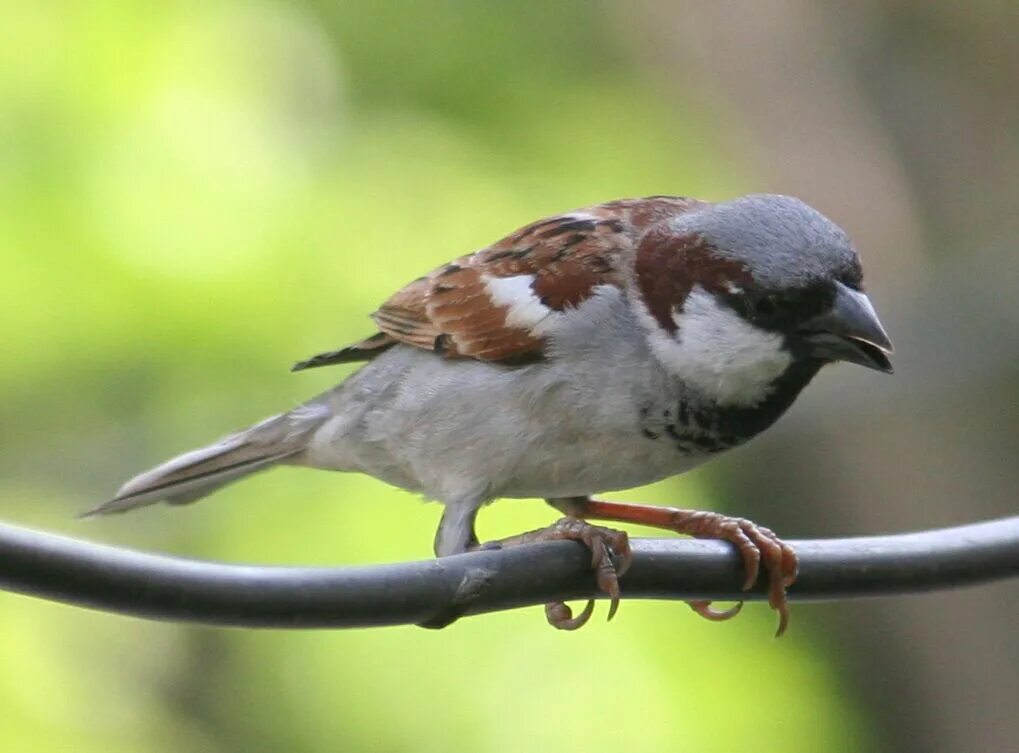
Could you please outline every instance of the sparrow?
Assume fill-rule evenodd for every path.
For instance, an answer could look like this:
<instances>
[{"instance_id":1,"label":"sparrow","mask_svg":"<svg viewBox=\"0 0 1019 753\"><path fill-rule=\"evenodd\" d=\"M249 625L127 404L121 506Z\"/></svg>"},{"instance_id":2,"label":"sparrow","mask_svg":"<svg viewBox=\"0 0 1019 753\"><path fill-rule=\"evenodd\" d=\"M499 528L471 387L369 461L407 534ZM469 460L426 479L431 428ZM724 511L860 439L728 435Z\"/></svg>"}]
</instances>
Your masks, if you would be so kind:
<instances>
[{"instance_id":1,"label":"sparrow","mask_svg":"<svg viewBox=\"0 0 1019 753\"><path fill-rule=\"evenodd\" d=\"M282 464L363 473L442 503L444 507L433 548L440 558L480 547L474 525L480 507L499 498L543 498L565 516L550 527L493 543L496 547L549 539L577 539L590 549L599 587L611 597L610 619L619 602L619 579L631 559L626 533L588 523L589 519L636 523L734 543L746 568L745 591L766 571L770 606L779 613L779 635L789 622L786 590L797 575L797 554L771 531L752 522L711 512L596 500L594 494L644 485L679 474L748 441L776 422L824 365L840 361L890 373L891 343L865 293L859 256L842 228L797 198L762 193L716 203L669 195L616 200L537 220L488 247L446 264L400 289L372 315L376 331L357 342L295 364L294 371L352 362L364 364L336 387L292 409L133 477L108 501L85 515L116 513L160 502L187 504L245 476ZM547 619L558 628L573 629L588 621L593 601L576 617L561 601L546 606ZM691 601L691 608L711 620L727 619L740 610L715 611L707 601Z\"/></svg>"}]
</instances>

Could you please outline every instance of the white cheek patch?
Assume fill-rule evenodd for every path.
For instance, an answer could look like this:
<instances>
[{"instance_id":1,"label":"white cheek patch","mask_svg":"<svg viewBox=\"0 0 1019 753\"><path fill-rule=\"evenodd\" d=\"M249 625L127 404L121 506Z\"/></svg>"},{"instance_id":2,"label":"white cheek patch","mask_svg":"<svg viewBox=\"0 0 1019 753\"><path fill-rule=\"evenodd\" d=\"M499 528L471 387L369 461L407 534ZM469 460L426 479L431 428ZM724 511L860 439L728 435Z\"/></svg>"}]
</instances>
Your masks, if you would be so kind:
<instances>
[{"instance_id":1,"label":"white cheek patch","mask_svg":"<svg viewBox=\"0 0 1019 753\"><path fill-rule=\"evenodd\" d=\"M761 403L772 390L775 380L784 373L792 361L792 356L784 349L781 335L765 331L747 322L736 313L719 303L713 295L698 286L687 297L682 310L672 314L678 330L673 337L659 327L654 330L651 339L652 349L667 368L699 392L722 405L750 407Z\"/></svg>"}]
</instances>

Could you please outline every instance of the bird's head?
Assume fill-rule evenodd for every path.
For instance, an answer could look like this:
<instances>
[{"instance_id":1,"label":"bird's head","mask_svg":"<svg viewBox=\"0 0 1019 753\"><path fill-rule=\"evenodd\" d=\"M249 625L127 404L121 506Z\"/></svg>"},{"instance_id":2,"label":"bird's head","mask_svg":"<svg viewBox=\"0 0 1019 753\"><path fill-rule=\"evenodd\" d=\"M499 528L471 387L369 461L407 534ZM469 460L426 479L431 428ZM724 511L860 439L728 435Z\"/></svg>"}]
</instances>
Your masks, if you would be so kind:
<instances>
[{"instance_id":1,"label":"bird's head","mask_svg":"<svg viewBox=\"0 0 1019 753\"><path fill-rule=\"evenodd\" d=\"M706 399L725 405L750 407L766 399L775 383L794 364L819 366L839 360L890 373L892 345L862 287L860 258L845 233L829 219L797 199L778 195L753 195L701 208L657 224L640 240L634 267L639 312L648 331L651 347L663 365Z\"/></svg>"}]
</instances>

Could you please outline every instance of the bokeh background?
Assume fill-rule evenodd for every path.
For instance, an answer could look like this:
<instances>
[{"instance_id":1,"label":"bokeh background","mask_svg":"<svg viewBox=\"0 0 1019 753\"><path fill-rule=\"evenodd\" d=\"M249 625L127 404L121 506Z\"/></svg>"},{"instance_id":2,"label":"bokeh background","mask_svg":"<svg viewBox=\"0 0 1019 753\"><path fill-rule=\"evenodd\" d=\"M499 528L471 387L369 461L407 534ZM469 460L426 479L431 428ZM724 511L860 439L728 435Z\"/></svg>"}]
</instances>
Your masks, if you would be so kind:
<instances>
[{"instance_id":1,"label":"bokeh background","mask_svg":"<svg viewBox=\"0 0 1019 753\"><path fill-rule=\"evenodd\" d=\"M300 401L342 379L344 368L291 375L291 362L369 333L366 314L397 285L540 216L615 197L671 193L718 199L757 190L798 194L845 226L865 256L871 294L899 350L893 379L847 366L826 371L782 422L762 439L694 474L619 497L718 509L758 518L788 536L823 536L927 528L1014 513L1019 482L1019 319L1016 238L1019 233L1019 15L1011 1L773 0L754 2L404 0L400 2L225 0L190 2L12 0L0 5L0 493L2 520L147 550L222 560L290 564L364 563L426 558L440 509L370 479L286 469L257 477L187 510L158 509L87 523L72 519L137 470ZM0 594L0 747L5 751L497 751L593 749L640 751L1006 751L1019 739L1019 590L1015 583L923 597L796 607L789 637L775 642L772 615L758 605L725 626L703 623L679 603L626 603L612 626L598 621L574 635L548 629L538 608L466 620L440 632L403 628L340 632L241 631L156 624ZM480 518L481 535L492 538L551 522L551 510L538 501L497 504Z\"/></svg>"}]
</instances>

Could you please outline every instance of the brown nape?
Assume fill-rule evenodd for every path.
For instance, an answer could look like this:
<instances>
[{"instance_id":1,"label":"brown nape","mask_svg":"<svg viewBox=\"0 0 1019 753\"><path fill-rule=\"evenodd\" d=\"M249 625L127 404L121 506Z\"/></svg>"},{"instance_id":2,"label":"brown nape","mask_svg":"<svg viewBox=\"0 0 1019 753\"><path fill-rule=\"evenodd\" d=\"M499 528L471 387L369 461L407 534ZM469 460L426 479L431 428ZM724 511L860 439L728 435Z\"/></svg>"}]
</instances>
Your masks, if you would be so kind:
<instances>
[{"instance_id":1,"label":"brown nape","mask_svg":"<svg viewBox=\"0 0 1019 753\"><path fill-rule=\"evenodd\" d=\"M747 290L753 288L753 279L744 265L737 261L719 256L711 245L696 234L677 236L667 227L658 227L649 231L639 245L634 263L637 282L650 313L667 332L675 333L677 326L672 316L673 311L680 308L695 285L699 285L712 292L722 292L731 284Z\"/></svg>"},{"instance_id":2,"label":"brown nape","mask_svg":"<svg viewBox=\"0 0 1019 753\"><path fill-rule=\"evenodd\" d=\"M334 351L324 352L297 363L290 369L294 372L330 365L370 360L396 344L396 340L384 333L379 332L359 342Z\"/></svg>"}]
</instances>

